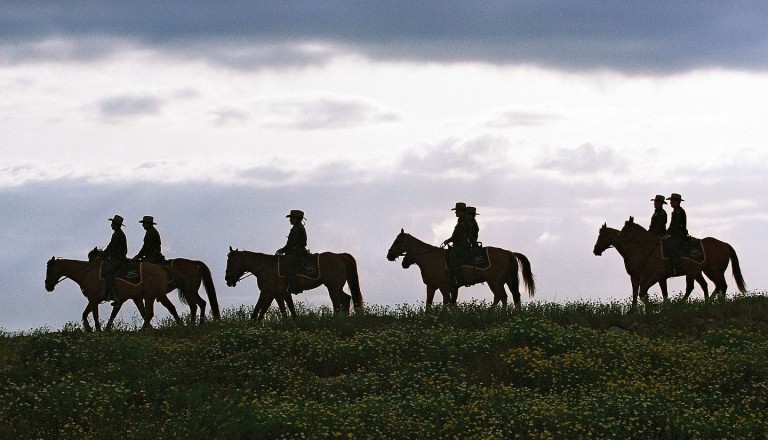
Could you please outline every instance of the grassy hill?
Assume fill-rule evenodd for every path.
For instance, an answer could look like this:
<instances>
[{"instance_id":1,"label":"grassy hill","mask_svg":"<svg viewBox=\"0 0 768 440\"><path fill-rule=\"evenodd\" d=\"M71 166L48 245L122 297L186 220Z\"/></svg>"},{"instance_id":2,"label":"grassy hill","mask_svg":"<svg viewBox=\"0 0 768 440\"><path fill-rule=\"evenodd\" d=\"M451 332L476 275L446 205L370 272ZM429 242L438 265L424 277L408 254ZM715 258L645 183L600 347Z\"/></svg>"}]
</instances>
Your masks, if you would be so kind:
<instances>
[{"instance_id":1,"label":"grassy hill","mask_svg":"<svg viewBox=\"0 0 768 440\"><path fill-rule=\"evenodd\" d=\"M250 439L297 438L477 438L672 438L676 439L768 438L768 296L755 292L717 303L671 303L648 313L627 313L626 303L531 303L521 312L488 309L486 304L470 303L454 308L373 307L355 315L334 317L326 309L304 310L295 322L272 316L262 324L248 321L246 309L228 310L223 321L195 327L180 327L165 322L152 331L136 331L128 324L113 332L85 334L73 323L61 331L40 330L27 335L0 334L0 438Z\"/></svg>"}]
</instances>

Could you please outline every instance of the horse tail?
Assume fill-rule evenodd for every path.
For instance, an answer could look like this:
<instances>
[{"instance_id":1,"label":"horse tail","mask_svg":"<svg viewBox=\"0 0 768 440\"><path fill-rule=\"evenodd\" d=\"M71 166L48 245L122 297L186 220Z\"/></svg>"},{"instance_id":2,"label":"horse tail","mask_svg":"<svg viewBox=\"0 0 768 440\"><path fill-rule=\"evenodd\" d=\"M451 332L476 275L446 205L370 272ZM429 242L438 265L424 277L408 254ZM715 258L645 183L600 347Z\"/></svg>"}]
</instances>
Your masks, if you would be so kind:
<instances>
[{"instance_id":1,"label":"horse tail","mask_svg":"<svg viewBox=\"0 0 768 440\"><path fill-rule=\"evenodd\" d=\"M518 261L521 267L524 282L526 289L529 293L529 297L533 297L535 294L535 279L533 274L532 274L530 262L526 256L520 253L514 252L510 252Z\"/></svg>"},{"instance_id":2,"label":"horse tail","mask_svg":"<svg viewBox=\"0 0 768 440\"><path fill-rule=\"evenodd\" d=\"M347 282L349 285L355 309L360 310L363 308L363 299L360 287L357 266L355 258L351 254L343 253L342 255L347 274Z\"/></svg>"},{"instance_id":3,"label":"horse tail","mask_svg":"<svg viewBox=\"0 0 768 440\"><path fill-rule=\"evenodd\" d=\"M197 265L201 272L201 278L209 300L211 312L212 312L214 319L221 319L219 306L213 281L210 269L208 267L203 261L197 261Z\"/></svg>"},{"instance_id":4,"label":"horse tail","mask_svg":"<svg viewBox=\"0 0 768 440\"><path fill-rule=\"evenodd\" d=\"M731 245L728 245L730 256L732 270L732 274L736 282L738 288L741 293L746 293L746 285L741 272L740 267L739 261L736 253L734 249Z\"/></svg>"}]
</instances>

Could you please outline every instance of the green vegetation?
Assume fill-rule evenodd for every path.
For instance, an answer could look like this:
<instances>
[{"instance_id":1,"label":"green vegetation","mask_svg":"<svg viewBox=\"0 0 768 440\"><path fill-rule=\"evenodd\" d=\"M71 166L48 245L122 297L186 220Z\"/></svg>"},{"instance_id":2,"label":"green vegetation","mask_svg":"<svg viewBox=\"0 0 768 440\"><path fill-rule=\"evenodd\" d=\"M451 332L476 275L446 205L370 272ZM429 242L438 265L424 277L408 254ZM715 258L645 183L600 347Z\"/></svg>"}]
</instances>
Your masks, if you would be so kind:
<instances>
[{"instance_id":1,"label":"green vegetation","mask_svg":"<svg viewBox=\"0 0 768 440\"><path fill-rule=\"evenodd\" d=\"M85 334L73 323L61 331L40 330L26 335L0 334L0 438L252 439L295 438L452 438L467 439L546 438L685 439L768 438L768 297L762 293L753 293L713 304L673 302L649 312L627 313L627 303L531 303L521 312L488 309L487 304L470 303L454 308L373 307L355 315L334 317L327 309L303 309L296 322L271 316L263 323L249 322L246 309L227 310L225 320L195 327L179 327L163 321L156 330L138 331L126 323L113 332Z\"/></svg>"}]
</instances>

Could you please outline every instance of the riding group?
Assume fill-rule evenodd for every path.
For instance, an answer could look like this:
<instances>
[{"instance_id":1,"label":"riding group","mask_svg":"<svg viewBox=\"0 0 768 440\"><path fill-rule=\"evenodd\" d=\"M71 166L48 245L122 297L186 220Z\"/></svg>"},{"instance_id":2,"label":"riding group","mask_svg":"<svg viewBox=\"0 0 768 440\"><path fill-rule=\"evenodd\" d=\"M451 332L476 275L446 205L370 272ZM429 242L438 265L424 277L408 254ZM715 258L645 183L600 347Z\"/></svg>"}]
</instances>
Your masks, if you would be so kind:
<instances>
[{"instance_id":1,"label":"riding group","mask_svg":"<svg viewBox=\"0 0 768 440\"><path fill-rule=\"evenodd\" d=\"M689 236L687 228L687 215L681 204L683 200L680 194L674 193L665 199L661 194L650 200L654 203L654 210L648 230L635 223L633 216L628 219L621 230L610 228L605 224L601 227L593 252L597 257L609 248L614 247L624 259L625 268L631 279L633 300L632 306L636 307L638 295L647 306L651 306L647 292L650 287L658 282L665 302L668 298L666 280L671 277L686 276L686 289L684 299L688 298L693 289L695 280L701 286L706 301L709 297L707 283L704 274L716 285L713 294L725 295L727 286L725 272L730 262L734 279L740 292L746 292L746 285L741 273L739 261L735 251L731 245L711 237L700 239ZM663 207L668 199L673 209L668 228L666 224L667 214Z\"/></svg>"},{"instance_id":2,"label":"riding group","mask_svg":"<svg viewBox=\"0 0 768 440\"><path fill-rule=\"evenodd\" d=\"M88 300L82 319L85 329L90 331L89 314L93 317L96 329L101 330L97 305L110 300L113 308L106 328L111 327L123 303L129 300L134 302L144 320L143 327L151 327L155 301L160 302L180 324L182 320L166 294L177 288L182 302L190 306L190 321L194 324L199 309L199 320L204 321L206 314L206 303L199 294L200 286L205 287L214 320L221 318L215 289L209 268L204 262L181 258L167 259L163 256L161 240L153 216L144 216L139 222L146 230L141 250L132 258L127 257L127 240L123 230L124 218L118 214L110 218L112 233L110 241L102 251L96 248L89 252L87 261L53 258L48 261L45 286L50 293L60 281L68 278L77 283ZM494 295L494 305L507 302L506 285L512 293L516 308L520 309L519 270L530 295L536 290L529 260L522 254L493 247L484 247L478 240L479 228L475 219L476 208L457 202L453 209L457 222L452 235L439 247L430 245L401 230L386 255L392 262L402 255L404 269L414 265L420 268L427 292L427 304L431 306L435 291L440 290L445 304L456 303L459 287L486 282ZM291 228L285 245L272 254L266 254L229 248L225 278L227 286L234 287L244 276L255 275L260 294L251 316L255 319L262 319L274 299L282 313L296 315L292 295L324 285L327 289L335 312L348 312L352 302L357 310L364 307L355 257L347 253L310 253L307 249L306 219L302 210L291 210L288 216ZM350 294L343 291L345 284L349 286Z\"/></svg>"},{"instance_id":3,"label":"riding group","mask_svg":"<svg viewBox=\"0 0 768 440\"><path fill-rule=\"evenodd\" d=\"M195 322L199 307L201 322L205 319L205 302L198 293L201 285L205 288L214 318L219 320L220 312L210 271L204 262L179 258L166 260L161 251L161 239L152 216L144 216L140 222L146 231L142 248L131 260L127 256L127 239L122 230L124 218L116 215L109 219L113 232L109 243L103 250L93 249L85 261L52 258L47 265L46 290L52 291L57 283L67 278L77 282L89 302L82 316L84 328L91 330L87 316L91 314L99 331L98 304L111 300L113 309L106 328L111 326L122 304L129 299L135 303L144 319L144 327L150 327L155 300L163 304L180 324L181 319L166 294L178 288L180 300L190 307L190 321ZM613 246L621 255L632 282L634 307L639 295L648 305L647 289L659 282L665 301L667 297L666 279L675 276L686 275L686 298L691 294L694 279L701 285L707 299L708 293L704 273L716 284L715 292L724 293L726 286L724 273L730 260L739 291L746 291L735 252L730 245L710 237L699 240L688 236L686 214L680 204L684 199L674 192L668 199L673 210L668 228L665 197L658 195L653 200L655 210L648 230L634 223L632 216L620 231L603 225L594 248L595 256ZM456 304L460 287L486 283L494 296L493 306L507 304L506 286L512 294L516 309L521 309L520 274L530 297L535 294L535 283L529 259L521 253L484 245L478 241L477 209L459 201L453 208L457 221L452 234L438 246L433 246L401 230L388 250L387 257L391 262L402 256L402 268L417 265L426 286L427 306L431 305L436 291L441 291L444 304ZM335 312L348 312L352 301L356 309L362 309L363 303L355 259L351 254L324 252L315 255L308 251L304 211L292 209L287 216L291 225L286 244L272 255L229 248L225 279L228 286L233 287L245 276L255 275L260 294L251 316L255 319L262 319L274 299L282 313L296 315L292 295L324 285L327 289ZM346 283L352 295L342 290Z\"/></svg>"}]
</instances>

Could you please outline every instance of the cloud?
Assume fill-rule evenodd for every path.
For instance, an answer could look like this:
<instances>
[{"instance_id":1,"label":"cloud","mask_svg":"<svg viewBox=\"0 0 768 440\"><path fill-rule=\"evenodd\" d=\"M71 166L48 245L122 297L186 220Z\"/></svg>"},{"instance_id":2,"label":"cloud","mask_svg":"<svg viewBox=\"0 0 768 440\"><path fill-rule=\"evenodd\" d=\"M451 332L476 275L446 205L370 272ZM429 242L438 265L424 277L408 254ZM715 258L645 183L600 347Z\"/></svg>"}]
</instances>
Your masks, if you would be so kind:
<instances>
[{"instance_id":1,"label":"cloud","mask_svg":"<svg viewBox=\"0 0 768 440\"><path fill-rule=\"evenodd\" d=\"M597 173L613 172L620 172L626 169L626 161L618 155L613 150L606 148L597 148L591 144L583 144L574 149L560 148L549 149L543 156L539 163L540 167L546 170L556 171L566 175L587 175L592 176Z\"/></svg>"},{"instance_id":2,"label":"cloud","mask_svg":"<svg viewBox=\"0 0 768 440\"><path fill-rule=\"evenodd\" d=\"M338 97L321 97L312 99L290 99L273 101L267 104L267 113L270 115L265 123L266 126L272 126L305 130L318 130L351 128L363 125L398 121L399 117L394 111L387 110L376 104L360 98Z\"/></svg>"},{"instance_id":3,"label":"cloud","mask_svg":"<svg viewBox=\"0 0 768 440\"><path fill-rule=\"evenodd\" d=\"M508 156L508 141L502 137L490 135L482 135L477 137L464 140L458 139L448 139L436 144L413 149L405 153L399 161L398 168L408 173L413 173L429 178L442 180L447 178L476 179L484 175L498 171L499 167L511 166Z\"/></svg>"},{"instance_id":4,"label":"cloud","mask_svg":"<svg viewBox=\"0 0 768 440\"><path fill-rule=\"evenodd\" d=\"M720 2L703 4L697 1L642 3L603 0L586 3L554 2L498 1L422 3L405 0L380 3L348 1L310 2L249 2L245 1L211 2L126 2L105 0L97 3L85 1L64 6L56 2L16 2L0 11L0 36L3 42L0 58L6 64L34 61L77 61L109 56L122 45L146 48L172 56L183 56L240 69L310 65L324 62L339 54L356 54L372 59L423 62L482 62L496 64L532 64L562 70L614 70L631 73L667 73L706 68L765 70L768 66L768 35L763 31L768 12L760 2ZM90 42L90 50L78 50L82 41Z\"/></svg>"},{"instance_id":5,"label":"cloud","mask_svg":"<svg viewBox=\"0 0 768 440\"><path fill-rule=\"evenodd\" d=\"M212 111L211 113L214 119L214 124L219 126L234 125L242 125L248 122L251 118L250 114L246 110L242 110L234 107L227 106L223 106Z\"/></svg>"},{"instance_id":6,"label":"cloud","mask_svg":"<svg viewBox=\"0 0 768 440\"><path fill-rule=\"evenodd\" d=\"M144 95L140 96L128 95L121 95L105 98L100 100L95 104L99 117L108 120L121 120L137 116L150 115L159 114L164 101L154 96Z\"/></svg>"},{"instance_id":7,"label":"cloud","mask_svg":"<svg viewBox=\"0 0 768 440\"><path fill-rule=\"evenodd\" d=\"M521 127L540 126L560 118L558 116L551 114L523 111L510 110L500 114L486 125L493 128L502 128Z\"/></svg>"}]
</instances>

